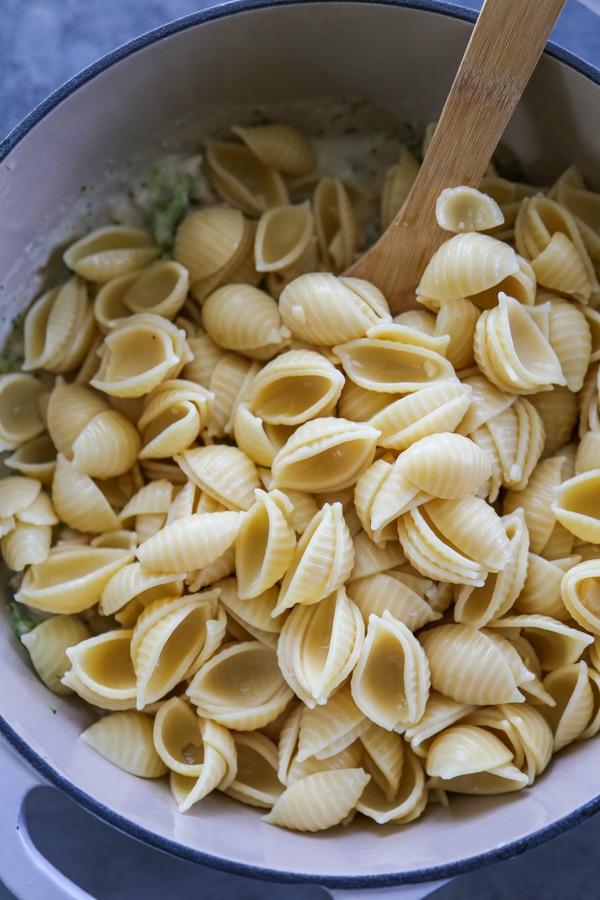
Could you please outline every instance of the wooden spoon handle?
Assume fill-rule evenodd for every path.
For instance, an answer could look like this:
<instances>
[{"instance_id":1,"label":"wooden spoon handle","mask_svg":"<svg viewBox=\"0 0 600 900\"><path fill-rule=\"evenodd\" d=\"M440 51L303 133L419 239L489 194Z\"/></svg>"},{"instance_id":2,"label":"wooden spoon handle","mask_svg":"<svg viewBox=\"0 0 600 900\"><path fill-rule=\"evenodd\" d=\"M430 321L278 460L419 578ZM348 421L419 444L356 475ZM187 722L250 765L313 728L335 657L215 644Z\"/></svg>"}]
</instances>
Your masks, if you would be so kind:
<instances>
[{"instance_id":1,"label":"wooden spoon handle","mask_svg":"<svg viewBox=\"0 0 600 900\"><path fill-rule=\"evenodd\" d=\"M416 306L415 289L429 259L448 235L438 227L435 215L436 200L444 188L462 185L477 187L544 48L565 0L485 0L417 178L400 212L374 246L348 270L347 274L369 280L383 290L393 314Z\"/></svg>"}]
</instances>

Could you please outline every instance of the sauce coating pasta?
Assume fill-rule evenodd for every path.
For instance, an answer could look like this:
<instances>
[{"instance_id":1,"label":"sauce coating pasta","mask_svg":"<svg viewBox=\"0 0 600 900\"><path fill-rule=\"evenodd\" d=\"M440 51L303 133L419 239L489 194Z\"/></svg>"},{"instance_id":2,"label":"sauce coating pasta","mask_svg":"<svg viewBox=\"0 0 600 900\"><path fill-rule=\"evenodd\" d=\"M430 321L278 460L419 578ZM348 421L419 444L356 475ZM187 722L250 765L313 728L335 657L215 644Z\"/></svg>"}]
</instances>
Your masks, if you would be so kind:
<instances>
[{"instance_id":1,"label":"sauce coating pasta","mask_svg":"<svg viewBox=\"0 0 600 900\"><path fill-rule=\"evenodd\" d=\"M393 316L376 286L342 274L373 237L369 222L390 222L418 169L418 152L405 146L371 195L323 163L308 139L289 125L233 126L231 136L206 146L201 189L191 194L170 235L126 223L103 225L75 241L63 255L68 275L35 301L24 319L24 370L0 375L0 446L11 474L0 482L0 553L13 572L14 610L32 616L23 639L39 677L56 693L74 693L103 713L82 739L111 762L140 777L169 779L173 803L185 814L213 790L267 811L264 822L302 832L350 824L355 815L401 826L454 792L495 794L525 789L550 765L553 752L600 731L600 499L598 331L600 252L584 215L600 203L573 168L544 190L510 182L490 168L478 191L457 188L438 207L449 238L428 264L416 294L423 310Z\"/></svg>"}]
</instances>

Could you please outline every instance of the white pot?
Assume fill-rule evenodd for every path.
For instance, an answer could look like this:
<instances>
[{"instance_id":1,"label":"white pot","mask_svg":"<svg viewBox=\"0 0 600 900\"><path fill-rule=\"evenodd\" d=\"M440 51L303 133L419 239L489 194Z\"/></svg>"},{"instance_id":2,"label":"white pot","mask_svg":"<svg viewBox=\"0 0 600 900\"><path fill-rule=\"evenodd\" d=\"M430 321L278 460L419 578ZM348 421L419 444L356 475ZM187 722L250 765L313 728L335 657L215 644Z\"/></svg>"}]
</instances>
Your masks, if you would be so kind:
<instances>
[{"instance_id":1,"label":"white pot","mask_svg":"<svg viewBox=\"0 0 600 900\"><path fill-rule=\"evenodd\" d=\"M331 97L360 97L395 110L399 119L427 122L438 116L470 33L473 14L433 0L406 2L273 2L252 0L228 4L174 23L128 45L84 72L33 113L0 147L0 203L1 343L10 335L10 319L38 292L51 247L69 238L57 225L82 213L80 190L84 184L93 200L99 191L90 190L136 157L158 155L167 147L194 143L207 119L238 106ZM93 716L72 702L49 694L29 666L3 615L0 622L0 732L40 776L62 789L107 822L149 844L190 860L247 875L291 882L316 882L334 889L381 891L406 884L402 896L422 896L441 880L521 851L580 821L600 808L597 738L564 750L532 787L517 794L489 798L455 797L448 808L432 807L422 819L407 827L370 826L365 821L317 835L291 833L262 823L260 812L219 796L210 796L193 813L178 815L166 789L158 796L156 783L133 778L109 764L77 738ZM576 161L592 187L600 188L600 84L598 74L565 53L545 53L505 137L529 175L543 182ZM28 838L16 835L15 822L31 777L6 753L4 780L3 879L21 896L36 896L37 861L26 863L26 875L19 874ZM64 895L69 887L58 878L43 896Z\"/></svg>"}]
</instances>

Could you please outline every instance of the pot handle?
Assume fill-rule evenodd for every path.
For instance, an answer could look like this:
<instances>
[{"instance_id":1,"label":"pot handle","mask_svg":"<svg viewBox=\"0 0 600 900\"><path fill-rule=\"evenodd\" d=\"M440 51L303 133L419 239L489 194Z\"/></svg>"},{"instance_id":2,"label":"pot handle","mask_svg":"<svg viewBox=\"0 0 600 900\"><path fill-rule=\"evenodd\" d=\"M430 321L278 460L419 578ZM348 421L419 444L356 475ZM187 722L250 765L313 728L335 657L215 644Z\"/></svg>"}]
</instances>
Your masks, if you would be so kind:
<instances>
[{"instance_id":1,"label":"pot handle","mask_svg":"<svg viewBox=\"0 0 600 900\"><path fill-rule=\"evenodd\" d=\"M384 888L361 888L354 890L342 890L326 888L333 900L422 900L447 883L450 879L445 879L415 884L407 884Z\"/></svg>"},{"instance_id":2,"label":"pot handle","mask_svg":"<svg viewBox=\"0 0 600 900\"><path fill-rule=\"evenodd\" d=\"M81 889L60 872L37 850L30 837L24 812L24 801L31 790L46 783L15 751L4 738L0 738L0 827L2 851L0 855L0 880L20 900L93 900L90 894Z\"/></svg>"}]
</instances>

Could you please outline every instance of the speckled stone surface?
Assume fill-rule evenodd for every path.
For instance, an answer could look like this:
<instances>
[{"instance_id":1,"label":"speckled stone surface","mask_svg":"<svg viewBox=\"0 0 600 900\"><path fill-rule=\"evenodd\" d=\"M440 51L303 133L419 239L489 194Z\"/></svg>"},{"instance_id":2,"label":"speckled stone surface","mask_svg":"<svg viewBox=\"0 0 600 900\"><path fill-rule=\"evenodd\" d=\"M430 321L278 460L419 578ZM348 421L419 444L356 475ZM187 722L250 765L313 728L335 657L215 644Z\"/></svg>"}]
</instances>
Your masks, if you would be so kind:
<instances>
[{"instance_id":1,"label":"speckled stone surface","mask_svg":"<svg viewBox=\"0 0 600 900\"><path fill-rule=\"evenodd\" d=\"M214 4L193 0L0 0L0 139L6 136L33 108L69 78L107 52L150 29ZM68 798L49 788L42 788L32 800L28 814L29 827L41 850L68 876L99 900L131 900L160 897L251 900L317 900L327 895L317 886L269 884L204 868L166 856L110 829L81 810ZM600 817L596 816L546 843L518 857L460 876L430 896L438 900L596 900L600 895L600 861L597 848L600 842ZM552 38L557 42L600 69L600 19L575 0L568 0ZM463 6L479 9L480 0L461 0ZM12 895L0 883L0 900L8 900Z\"/></svg>"}]
</instances>

